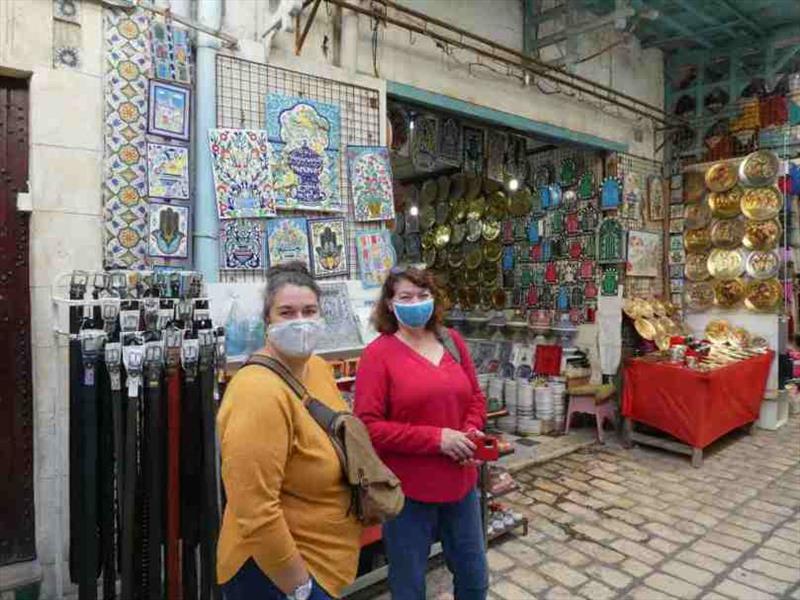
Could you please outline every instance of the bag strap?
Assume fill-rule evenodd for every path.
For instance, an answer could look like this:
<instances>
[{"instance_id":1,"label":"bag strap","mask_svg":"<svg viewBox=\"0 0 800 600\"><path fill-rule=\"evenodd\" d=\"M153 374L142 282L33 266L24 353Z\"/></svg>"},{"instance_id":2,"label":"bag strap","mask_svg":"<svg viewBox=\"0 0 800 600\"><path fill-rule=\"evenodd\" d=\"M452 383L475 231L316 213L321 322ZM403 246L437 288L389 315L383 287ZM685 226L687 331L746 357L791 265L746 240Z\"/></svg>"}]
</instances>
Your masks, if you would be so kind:
<instances>
[{"instance_id":1,"label":"bag strap","mask_svg":"<svg viewBox=\"0 0 800 600\"><path fill-rule=\"evenodd\" d=\"M449 354L454 358L457 363L462 364L462 358L461 353L455 342L451 333L447 328L439 327L436 331L436 337L444 347Z\"/></svg>"},{"instance_id":2,"label":"bag strap","mask_svg":"<svg viewBox=\"0 0 800 600\"><path fill-rule=\"evenodd\" d=\"M266 368L280 377L283 381L294 393L303 404L313 418L324 431L330 435L334 434L333 427L338 414L327 406L310 395L305 387L285 365L276 359L262 354L254 354L249 357L244 366L257 365Z\"/></svg>"}]
</instances>

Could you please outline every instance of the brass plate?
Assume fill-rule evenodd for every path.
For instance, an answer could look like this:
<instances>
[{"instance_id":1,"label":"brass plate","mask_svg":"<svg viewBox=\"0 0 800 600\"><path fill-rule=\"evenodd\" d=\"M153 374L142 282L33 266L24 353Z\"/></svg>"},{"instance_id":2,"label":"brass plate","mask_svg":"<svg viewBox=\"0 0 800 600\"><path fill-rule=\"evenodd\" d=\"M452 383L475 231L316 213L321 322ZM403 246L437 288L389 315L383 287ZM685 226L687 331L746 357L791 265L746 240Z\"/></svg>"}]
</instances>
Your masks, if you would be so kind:
<instances>
[{"instance_id":1,"label":"brass plate","mask_svg":"<svg viewBox=\"0 0 800 600\"><path fill-rule=\"evenodd\" d=\"M450 214L450 218L451 222L456 223L463 223L467 216L467 212L468 202L463 198L454 201L451 206Z\"/></svg>"},{"instance_id":2,"label":"brass plate","mask_svg":"<svg viewBox=\"0 0 800 600\"><path fill-rule=\"evenodd\" d=\"M451 176L449 196L450 200L453 201L461 200L465 194L466 188L466 176L462 173L456 173Z\"/></svg>"},{"instance_id":3,"label":"brass plate","mask_svg":"<svg viewBox=\"0 0 800 600\"><path fill-rule=\"evenodd\" d=\"M634 326L636 330L643 339L651 341L655 338L657 331L653 323L644 317L639 317L634 322Z\"/></svg>"},{"instance_id":4,"label":"brass plate","mask_svg":"<svg viewBox=\"0 0 800 600\"><path fill-rule=\"evenodd\" d=\"M529 188L524 187L513 194L511 198L510 212L512 216L519 217L523 217L530 213L532 206L532 194Z\"/></svg>"},{"instance_id":5,"label":"brass plate","mask_svg":"<svg viewBox=\"0 0 800 600\"><path fill-rule=\"evenodd\" d=\"M487 177L483 178L483 190L486 195L490 195L503 189L503 186L501 182L493 180Z\"/></svg>"},{"instance_id":6,"label":"brass plate","mask_svg":"<svg viewBox=\"0 0 800 600\"><path fill-rule=\"evenodd\" d=\"M486 211L486 215L497 220L502 220L508 215L510 202L509 198L501 191L497 191L488 196L488 207Z\"/></svg>"},{"instance_id":7,"label":"brass plate","mask_svg":"<svg viewBox=\"0 0 800 600\"><path fill-rule=\"evenodd\" d=\"M634 298L623 298L622 308L623 312L630 318L635 320L639 315L637 309L637 304Z\"/></svg>"},{"instance_id":8,"label":"brass plate","mask_svg":"<svg viewBox=\"0 0 800 600\"><path fill-rule=\"evenodd\" d=\"M494 262L498 262L502 257L503 248L501 242L498 240L494 240L486 243L483 247L483 254L486 261Z\"/></svg>"},{"instance_id":9,"label":"brass plate","mask_svg":"<svg viewBox=\"0 0 800 600\"><path fill-rule=\"evenodd\" d=\"M643 317L649 319L653 317L654 313L652 305L647 301L641 298L635 298L636 310L639 317Z\"/></svg>"},{"instance_id":10,"label":"brass plate","mask_svg":"<svg viewBox=\"0 0 800 600\"><path fill-rule=\"evenodd\" d=\"M427 250L431 248L435 247L435 235L434 231L430 230L421 236L421 245L423 250Z\"/></svg>"},{"instance_id":11,"label":"brass plate","mask_svg":"<svg viewBox=\"0 0 800 600\"><path fill-rule=\"evenodd\" d=\"M467 209L466 213L467 219L480 219L484 216L486 209L486 203L484 197L481 197L470 200L467 205Z\"/></svg>"},{"instance_id":12,"label":"brass plate","mask_svg":"<svg viewBox=\"0 0 800 600\"><path fill-rule=\"evenodd\" d=\"M704 281L710 278L711 275L708 269L708 252L703 252L701 253L687 253L685 260L685 275L688 280L694 282Z\"/></svg>"},{"instance_id":13,"label":"brass plate","mask_svg":"<svg viewBox=\"0 0 800 600\"><path fill-rule=\"evenodd\" d=\"M723 343L727 341L729 337L731 329L729 322L723 319L715 319L708 323L705 329L705 335L708 340L715 343Z\"/></svg>"},{"instance_id":14,"label":"brass plate","mask_svg":"<svg viewBox=\"0 0 800 600\"><path fill-rule=\"evenodd\" d=\"M713 192L708 195L708 203L713 217L724 219L728 219L737 216L741 213L741 201L744 191L739 185L726 192Z\"/></svg>"},{"instance_id":15,"label":"brass plate","mask_svg":"<svg viewBox=\"0 0 800 600\"><path fill-rule=\"evenodd\" d=\"M506 300L506 292L502 288L498 288L493 291L491 296L492 300L492 306L497 310L501 310L505 308Z\"/></svg>"},{"instance_id":16,"label":"brass plate","mask_svg":"<svg viewBox=\"0 0 800 600\"><path fill-rule=\"evenodd\" d=\"M435 263L437 255L435 247L429 247L423 251L423 261L428 268L432 268Z\"/></svg>"},{"instance_id":17,"label":"brass plate","mask_svg":"<svg viewBox=\"0 0 800 600\"><path fill-rule=\"evenodd\" d=\"M677 335L679 331L679 328L675 322L670 318L666 316L663 316L658 319L658 321L667 335Z\"/></svg>"},{"instance_id":18,"label":"brass plate","mask_svg":"<svg viewBox=\"0 0 800 600\"><path fill-rule=\"evenodd\" d=\"M741 245L745 230L744 222L740 219L722 219L714 222L711 228L711 240L713 245L718 248L729 249L737 248Z\"/></svg>"},{"instance_id":19,"label":"brass plate","mask_svg":"<svg viewBox=\"0 0 800 600\"><path fill-rule=\"evenodd\" d=\"M687 283L685 293L687 306L696 311L708 309L713 304L714 300L714 289L710 282L698 282L694 283Z\"/></svg>"},{"instance_id":20,"label":"brass plate","mask_svg":"<svg viewBox=\"0 0 800 600\"><path fill-rule=\"evenodd\" d=\"M724 192L729 190L735 186L738 181L738 175L735 168L731 164L725 163L717 163L709 168L706 172L705 177L705 183L707 188L713 192Z\"/></svg>"},{"instance_id":21,"label":"brass plate","mask_svg":"<svg viewBox=\"0 0 800 600\"><path fill-rule=\"evenodd\" d=\"M655 343L659 350L663 352L669 350L670 346L670 335L664 335L656 338Z\"/></svg>"},{"instance_id":22,"label":"brass plate","mask_svg":"<svg viewBox=\"0 0 800 600\"><path fill-rule=\"evenodd\" d=\"M684 225L685 229L692 230L700 229L708 226L711 220L711 212L708 206L704 201L696 204L687 204L684 211Z\"/></svg>"},{"instance_id":23,"label":"brass plate","mask_svg":"<svg viewBox=\"0 0 800 600\"><path fill-rule=\"evenodd\" d=\"M436 223L439 225L443 225L447 224L449 220L450 210L450 205L446 203L440 203L436 205Z\"/></svg>"},{"instance_id":24,"label":"brass plate","mask_svg":"<svg viewBox=\"0 0 800 600\"><path fill-rule=\"evenodd\" d=\"M451 178L445 175L441 175L437 180L437 202L442 203L447 202L450 194Z\"/></svg>"},{"instance_id":25,"label":"brass plate","mask_svg":"<svg viewBox=\"0 0 800 600\"><path fill-rule=\"evenodd\" d=\"M731 331L729 339L730 342L743 348L749 347L751 339L751 335L745 328L741 327L734 327Z\"/></svg>"},{"instance_id":26,"label":"brass plate","mask_svg":"<svg viewBox=\"0 0 800 600\"><path fill-rule=\"evenodd\" d=\"M496 285L498 277L497 265L494 262L489 264L485 264L483 269L480 270L478 276L482 285Z\"/></svg>"},{"instance_id":27,"label":"brass plate","mask_svg":"<svg viewBox=\"0 0 800 600\"><path fill-rule=\"evenodd\" d=\"M436 224L436 211L434 205L426 205L421 208L419 214L419 224L422 231L430 230Z\"/></svg>"},{"instance_id":28,"label":"brass plate","mask_svg":"<svg viewBox=\"0 0 800 600\"><path fill-rule=\"evenodd\" d=\"M748 275L754 279L768 279L777 276L780 266L780 258L777 251L753 251L748 256L746 262L746 270Z\"/></svg>"},{"instance_id":29,"label":"brass plate","mask_svg":"<svg viewBox=\"0 0 800 600\"><path fill-rule=\"evenodd\" d=\"M750 154L740 163L739 170L739 176L743 183L748 186L767 186L775 182L778 176L780 168L780 163L779 159L773 152L765 150L760 150Z\"/></svg>"},{"instance_id":30,"label":"brass plate","mask_svg":"<svg viewBox=\"0 0 800 600\"><path fill-rule=\"evenodd\" d=\"M449 226L445 225L439 225L434 231L434 244L436 248L440 249L445 247L450 242L451 236L451 231Z\"/></svg>"},{"instance_id":31,"label":"brass plate","mask_svg":"<svg viewBox=\"0 0 800 600\"><path fill-rule=\"evenodd\" d=\"M443 270L447 268L449 253L447 248L442 248L437 250L435 265L437 269Z\"/></svg>"},{"instance_id":32,"label":"brass plate","mask_svg":"<svg viewBox=\"0 0 800 600\"><path fill-rule=\"evenodd\" d=\"M481 221L474 219L468 219L466 223L466 238L468 242L476 242L482 237L483 227Z\"/></svg>"},{"instance_id":33,"label":"brass plate","mask_svg":"<svg viewBox=\"0 0 800 600\"><path fill-rule=\"evenodd\" d=\"M747 248L753 250L769 250L777 247L779 243L782 233L782 227L778 219L769 219L771 220L757 221L749 220L745 222L745 231L743 239L743 245Z\"/></svg>"},{"instance_id":34,"label":"brass plate","mask_svg":"<svg viewBox=\"0 0 800 600\"><path fill-rule=\"evenodd\" d=\"M438 194L438 185L436 179L430 179L425 181L422 185L420 193L420 199L419 201L421 206L426 206L434 203Z\"/></svg>"},{"instance_id":35,"label":"brass plate","mask_svg":"<svg viewBox=\"0 0 800 600\"><path fill-rule=\"evenodd\" d=\"M482 182L481 178L475 175L470 174L466 176L466 186L465 197L467 201L473 200L479 196L481 192L482 186Z\"/></svg>"},{"instance_id":36,"label":"brass plate","mask_svg":"<svg viewBox=\"0 0 800 600\"><path fill-rule=\"evenodd\" d=\"M771 187L749 188L745 190L742 197L741 206L742 211L747 218L757 220L763 220L775 218L779 215L783 204L783 197L776 185Z\"/></svg>"},{"instance_id":37,"label":"brass plate","mask_svg":"<svg viewBox=\"0 0 800 600\"><path fill-rule=\"evenodd\" d=\"M654 299L649 302L653 308L654 315L657 317L665 316L667 313L666 307L662 301L658 299Z\"/></svg>"},{"instance_id":38,"label":"brass plate","mask_svg":"<svg viewBox=\"0 0 800 600\"><path fill-rule=\"evenodd\" d=\"M468 269L474 270L479 268L483 260L483 252L479 246L473 246L466 252L465 261ZM468 281L471 281L471 278L468 278Z\"/></svg>"},{"instance_id":39,"label":"brass plate","mask_svg":"<svg viewBox=\"0 0 800 600\"><path fill-rule=\"evenodd\" d=\"M459 245L464 242L466 237L467 229L465 224L461 223L454 223L451 227L451 238L450 242L454 245Z\"/></svg>"},{"instance_id":40,"label":"brass plate","mask_svg":"<svg viewBox=\"0 0 800 600\"><path fill-rule=\"evenodd\" d=\"M783 294L782 286L778 280L773 278L773 279L751 281L747 286L746 291L745 304L748 309L756 311L770 311L775 309L781 301Z\"/></svg>"},{"instance_id":41,"label":"brass plate","mask_svg":"<svg viewBox=\"0 0 800 600\"><path fill-rule=\"evenodd\" d=\"M745 293L745 284L741 278L717 281L714 284L714 300L716 305L722 308L732 308L741 302Z\"/></svg>"},{"instance_id":42,"label":"brass plate","mask_svg":"<svg viewBox=\"0 0 800 600\"><path fill-rule=\"evenodd\" d=\"M501 231L501 226L500 222L491 218L487 218L489 219L484 220L482 228L482 235L484 240L489 241L493 241L498 239L500 235Z\"/></svg>"},{"instance_id":43,"label":"brass plate","mask_svg":"<svg viewBox=\"0 0 800 600\"><path fill-rule=\"evenodd\" d=\"M745 270L745 258L743 252L737 249L732 250L718 249L713 249L709 255L708 262L708 270L714 278L723 280L734 279L742 275Z\"/></svg>"},{"instance_id":44,"label":"brass plate","mask_svg":"<svg viewBox=\"0 0 800 600\"><path fill-rule=\"evenodd\" d=\"M711 245L711 238L709 228L702 228L704 229L689 230L684 233L684 246L688 252L700 252L709 249Z\"/></svg>"},{"instance_id":45,"label":"brass plate","mask_svg":"<svg viewBox=\"0 0 800 600\"><path fill-rule=\"evenodd\" d=\"M469 288L466 293L466 304L471 308L477 307L480 303L480 291L476 288Z\"/></svg>"},{"instance_id":46,"label":"brass plate","mask_svg":"<svg viewBox=\"0 0 800 600\"><path fill-rule=\"evenodd\" d=\"M456 287L464 287L467 282L467 269L454 269L450 274L450 280L452 285ZM463 247L453 249L450 254L449 261L454 260L453 255L457 257L460 255L462 259L462 264L464 264L466 260L466 249Z\"/></svg>"}]
</instances>

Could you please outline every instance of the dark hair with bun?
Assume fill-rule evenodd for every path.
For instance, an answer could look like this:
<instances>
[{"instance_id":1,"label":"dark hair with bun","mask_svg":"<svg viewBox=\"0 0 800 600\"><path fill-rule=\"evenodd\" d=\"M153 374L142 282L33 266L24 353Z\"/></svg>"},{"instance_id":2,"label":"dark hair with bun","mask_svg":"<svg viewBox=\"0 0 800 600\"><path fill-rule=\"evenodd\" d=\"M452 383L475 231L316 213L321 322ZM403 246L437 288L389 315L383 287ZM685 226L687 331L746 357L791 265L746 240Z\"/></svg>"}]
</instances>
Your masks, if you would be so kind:
<instances>
[{"instance_id":1,"label":"dark hair with bun","mask_svg":"<svg viewBox=\"0 0 800 600\"><path fill-rule=\"evenodd\" d=\"M319 301L321 294L321 289L315 280L314 280L305 264L299 261L294 261L273 266L268 269L265 295L263 313L265 321L268 321L270 311L276 295L284 286L289 285L308 288L313 291Z\"/></svg>"}]
</instances>

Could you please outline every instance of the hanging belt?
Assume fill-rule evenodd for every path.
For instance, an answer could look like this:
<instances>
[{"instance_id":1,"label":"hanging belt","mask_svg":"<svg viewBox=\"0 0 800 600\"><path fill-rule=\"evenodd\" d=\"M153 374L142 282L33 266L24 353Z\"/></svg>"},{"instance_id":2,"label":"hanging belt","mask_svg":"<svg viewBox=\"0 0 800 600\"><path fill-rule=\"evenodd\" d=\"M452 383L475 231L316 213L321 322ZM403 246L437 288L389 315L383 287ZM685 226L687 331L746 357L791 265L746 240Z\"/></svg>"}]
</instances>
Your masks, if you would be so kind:
<instances>
[{"instance_id":1,"label":"hanging belt","mask_svg":"<svg viewBox=\"0 0 800 600\"><path fill-rule=\"evenodd\" d=\"M121 370L122 348L120 342L107 342L105 346L105 365L108 373L110 388L110 401L112 421L113 438L114 482L113 480L115 537L116 570L121 573L122 539L122 515L124 464L124 411L122 391L122 374Z\"/></svg>"},{"instance_id":2,"label":"hanging belt","mask_svg":"<svg viewBox=\"0 0 800 600\"><path fill-rule=\"evenodd\" d=\"M125 414L123 475L122 490L122 517L121 538L122 556L121 560L122 600L136 600L137 569L135 556L137 527L136 485L138 469L137 444L140 388L144 355L144 346L134 344L124 346L122 350L127 380L127 390L128 400Z\"/></svg>"},{"instance_id":3,"label":"hanging belt","mask_svg":"<svg viewBox=\"0 0 800 600\"><path fill-rule=\"evenodd\" d=\"M201 539L202 455L202 430L200 389L197 374L199 355L199 343L197 339L185 338L181 347L181 356L184 378L181 400L181 421L180 484L182 493L180 511L182 546L182 572L184 600L198 600L197 547Z\"/></svg>"},{"instance_id":4,"label":"hanging belt","mask_svg":"<svg viewBox=\"0 0 800 600\"><path fill-rule=\"evenodd\" d=\"M145 499L147 510L147 563L146 567L147 599L159 600L163 596L161 550L163 538L163 517L164 481L163 476L164 452L163 401L161 391L161 375L163 364L163 348L160 341L145 344L145 359L147 418L146 445L144 466L146 490Z\"/></svg>"},{"instance_id":5,"label":"hanging belt","mask_svg":"<svg viewBox=\"0 0 800 600\"><path fill-rule=\"evenodd\" d=\"M180 536L180 502L181 488L180 484L181 398L180 350L183 334L182 330L171 327L165 331L167 377L166 381L167 395L167 429L168 433L167 468L167 532L166 549L167 595L168 600L182 600Z\"/></svg>"},{"instance_id":6,"label":"hanging belt","mask_svg":"<svg viewBox=\"0 0 800 600\"><path fill-rule=\"evenodd\" d=\"M103 573L103 600L114 600L116 595L116 586L117 564L115 546L115 523L116 519L115 504L114 445L114 427L112 413L111 385L105 361L98 361L97 371L98 403L98 466L99 494L98 501L100 525L100 550Z\"/></svg>"}]
</instances>

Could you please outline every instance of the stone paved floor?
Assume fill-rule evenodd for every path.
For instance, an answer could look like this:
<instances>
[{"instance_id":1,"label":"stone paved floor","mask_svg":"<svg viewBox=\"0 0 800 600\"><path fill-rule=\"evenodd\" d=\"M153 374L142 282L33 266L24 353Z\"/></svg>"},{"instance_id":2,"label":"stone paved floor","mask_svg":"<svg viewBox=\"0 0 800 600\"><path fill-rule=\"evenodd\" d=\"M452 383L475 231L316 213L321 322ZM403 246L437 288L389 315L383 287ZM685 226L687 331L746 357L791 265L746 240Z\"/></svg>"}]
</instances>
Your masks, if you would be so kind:
<instances>
[{"instance_id":1,"label":"stone paved floor","mask_svg":"<svg viewBox=\"0 0 800 600\"><path fill-rule=\"evenodd\" d=\"M506 499L532 519L528 537L499 540L490 548L491 598L510 600L612 599L657 600L676 598L714 600L757 600L775 598L800 599L800 418L795 417L779 432L756 431L755 435L734 434L712 447L701 470L690 467L688 458L642 447L627 451L613 443L590 447L517 473L522 490ZM428 598L448 598L449 576L441 567L430 572Z\"/></svg>"}]
</instances>

